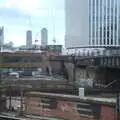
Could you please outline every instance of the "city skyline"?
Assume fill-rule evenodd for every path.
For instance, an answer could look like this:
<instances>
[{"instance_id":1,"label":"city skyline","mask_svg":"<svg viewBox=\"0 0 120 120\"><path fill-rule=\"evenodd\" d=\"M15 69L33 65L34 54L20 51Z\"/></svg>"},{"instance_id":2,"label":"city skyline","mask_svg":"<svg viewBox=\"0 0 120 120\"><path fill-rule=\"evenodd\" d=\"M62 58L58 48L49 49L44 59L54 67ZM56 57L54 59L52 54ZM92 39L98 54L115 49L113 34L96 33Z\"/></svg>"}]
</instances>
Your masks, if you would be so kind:
<instances>
[{"instance_id":1,"label":"city skyline","mask_svg":"<svg viewBox=\"0 0 120 120\"><path fill-rule=\"evenodd\" d=\"M52 44L53 42L54 30L55 32L55 36L57 40L57 43L60 44L64 45L65 26L64 13L64 0L59 1L53 0L26 0L22 0L19 2L15 0L10 0L12 1L6 0L1 0L0 3L0 9L1 13L0 18L0 25L3 26L4 26L5 36L5 42L7 42L7 43L11 41L13 42L15 46L25 45L26 39L26 31L28 30L32 30L33 34L33 44L36 37L39 37L40 39L40 30L44 27L48 29L49 31L48 36L49 34L48 40L48 44ZM39 32L39 36L38 34Z\"/></svg>"}]
</instances>

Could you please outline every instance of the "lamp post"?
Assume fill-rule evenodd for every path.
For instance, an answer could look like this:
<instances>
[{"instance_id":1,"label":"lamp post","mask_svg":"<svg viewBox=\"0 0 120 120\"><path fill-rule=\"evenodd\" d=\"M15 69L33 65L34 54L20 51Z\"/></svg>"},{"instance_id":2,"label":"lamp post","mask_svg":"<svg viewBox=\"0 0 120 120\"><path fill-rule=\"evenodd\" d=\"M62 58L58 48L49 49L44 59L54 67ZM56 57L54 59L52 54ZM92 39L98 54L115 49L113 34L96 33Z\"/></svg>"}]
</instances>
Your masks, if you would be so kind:
<instances>
[{"instance_id":1,"label":"lamp post","mask_svg":"<svg viewBox=\"0 0 120 120\"><path fill-rule=\"evenodd\" d=\"M120 120L120 115L119 117L120 109L120 101L119 96L120 98L120 93L118 91L116 94L116 106L117 118L116 120Z\"/></svg>"}]
</instances>

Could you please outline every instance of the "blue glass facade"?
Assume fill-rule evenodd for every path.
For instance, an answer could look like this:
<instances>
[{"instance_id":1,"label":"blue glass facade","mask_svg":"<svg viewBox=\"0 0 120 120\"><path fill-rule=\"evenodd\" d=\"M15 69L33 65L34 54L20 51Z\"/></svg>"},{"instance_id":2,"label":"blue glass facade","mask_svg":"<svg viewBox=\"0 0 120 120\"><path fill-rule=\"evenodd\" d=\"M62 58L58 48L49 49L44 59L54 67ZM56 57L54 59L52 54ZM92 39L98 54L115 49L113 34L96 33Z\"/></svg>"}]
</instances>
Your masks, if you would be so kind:
<instances>
[{"instance_id":1,"label":"blue glass facade","mask_svg":"<svg viewBox=\"0 0 120 120\"><path fill-rule=\"evenodd\" d=\"M120 4L119 0L89 0L89 10L91 11L89 17L90 15L89 22L90 26L89 31L90 37L91 35L93 36L89 38L89 41L90 45L95 46L113 46L119 46L120 44L119 28L120 18Z\"/></svg>"}]
</instances>

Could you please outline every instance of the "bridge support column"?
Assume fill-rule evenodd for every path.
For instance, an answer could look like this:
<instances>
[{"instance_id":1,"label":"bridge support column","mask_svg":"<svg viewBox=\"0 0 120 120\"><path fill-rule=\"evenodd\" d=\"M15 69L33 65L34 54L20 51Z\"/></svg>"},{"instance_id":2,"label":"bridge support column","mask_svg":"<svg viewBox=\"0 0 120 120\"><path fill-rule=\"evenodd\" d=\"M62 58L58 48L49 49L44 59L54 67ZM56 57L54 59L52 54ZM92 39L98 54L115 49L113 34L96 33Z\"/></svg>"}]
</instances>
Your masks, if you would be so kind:
<instances>
[{"instance_id":1,"label":"bridge support column","mask_svg":"<svg viewBox=\"0 0 120 120\"><path fill-rule=\"evenodd\" d=\"M43 55L42 56L42 71L45 73L47 73L47 70L46 69L48 68L49 75L52 75L52 69L49 61L49 57L45 54Z\"/></svg>"},{"instance_id":2,"label":"bridge support column","mask_svg":"<svg viewBox=\"0 0 120 120\"><path fill-rule=\"evenodd\" d=\"M69 83L73 83L74 75L75 70L74 72L75 69L74 68L74 64L72 63L64 63L68 73L68 77Z\"/></svg>"}]
</instances>

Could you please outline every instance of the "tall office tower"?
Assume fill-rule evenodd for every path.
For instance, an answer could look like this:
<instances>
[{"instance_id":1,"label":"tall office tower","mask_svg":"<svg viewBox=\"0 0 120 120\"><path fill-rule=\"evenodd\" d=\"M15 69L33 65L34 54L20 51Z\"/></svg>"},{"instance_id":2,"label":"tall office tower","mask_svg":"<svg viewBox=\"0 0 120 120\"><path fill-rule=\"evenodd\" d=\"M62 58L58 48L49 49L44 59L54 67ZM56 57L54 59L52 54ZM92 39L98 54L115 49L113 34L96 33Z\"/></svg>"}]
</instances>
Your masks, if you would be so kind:
<instances>
[{"instance_id":1,"label":"tall office tower","mask_svg":"<svg viewBox=\"0 0 120 120\"><path fill-rule=\"evenodd\" d=\"M119 36L120 30L120 1L118 0L66 0L65 13L66 11L66 35L65 42L66 48L85 47L90 47L88 46L97 47L116 47L120 46L120 34Z\"/></svg>"},{"instance_id":2,"label":"tall office tower","mask_svg":"<svg viewBox=\"0 0 120 120\"><path fill-rule=\"evenodd\" d=\"M89 10L89 4L88 0L66 0L65 7L66 24L66 31L65 44L66 48L76 47L80 47L84 46L89 45L89 40L88 42L89 34L89 13L88 8Z\"/></svg>"},{"instance_id":3,"label":"tall office tower","mask_svg":"<svg viewBox=\"0 0 120 120\"><path fill-rule=\"evenodd\" d=\"M42 46L46 46L48 43L48 30L45 28L44 27L41 31L41 44Z\"/></svg>"},{"instance_id":4,"label":"tall office tower","mask_svg":"<svg viewBox=\"0 0 120 120\"><path fill-rule=\"evenodd\" d=\"M26 47L29 48L32 46L32 31L30 30L29 29L26 33Z\"/></svg>"},{"instance_id":5,"label":"tall office tower","mask_svg":"<svg viewBox=\"0 0 120 120\"><path fill-rule=\"evenodd\" d=\"M120 1L118 0L89 0L89 34L90 38L89 39L89 44L93 46L104 46L116 47L120 45L120 34L119 36L120 28Z\"/></svg>"},{"instance_id":6,"label":"tall office tower","mask_svg":"<svg viewBox=\"0 0 120 120\"><path fill-rule=\"evenodd\" d=\"M3 46L4 44L4 27L0 27L0 46Z\"/></svg>"}]
</instances>

